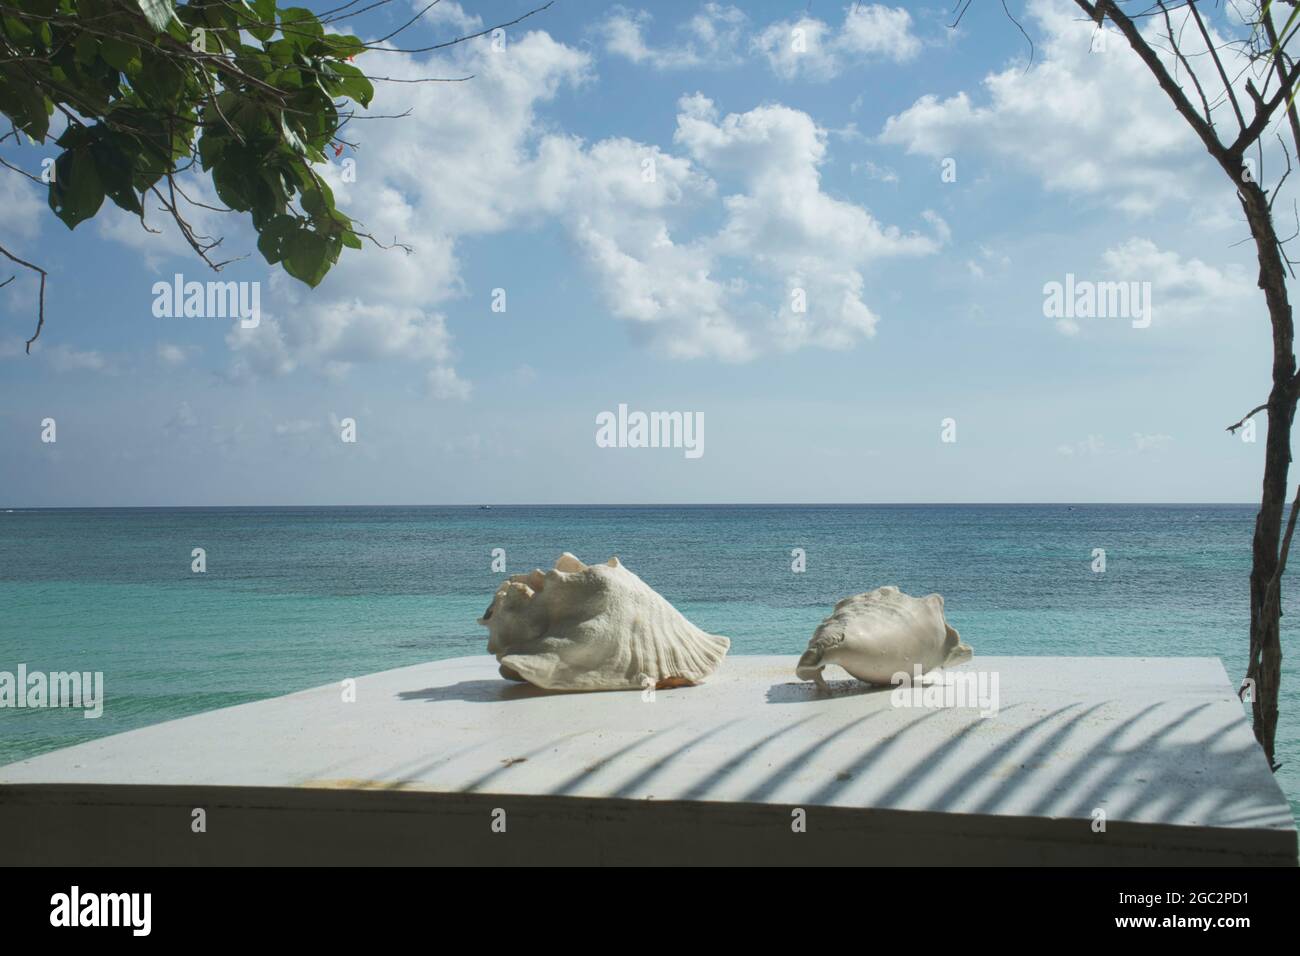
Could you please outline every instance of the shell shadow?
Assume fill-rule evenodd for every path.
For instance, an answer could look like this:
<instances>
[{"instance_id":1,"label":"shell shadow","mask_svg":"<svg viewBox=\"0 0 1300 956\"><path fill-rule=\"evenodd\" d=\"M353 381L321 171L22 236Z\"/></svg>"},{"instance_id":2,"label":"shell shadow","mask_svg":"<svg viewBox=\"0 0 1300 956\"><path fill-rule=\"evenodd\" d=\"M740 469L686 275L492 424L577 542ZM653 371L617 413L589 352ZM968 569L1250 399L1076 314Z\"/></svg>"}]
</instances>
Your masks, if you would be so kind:
<instances>
[{"instance_id":1,"label":"shell shadow","mask_svg":"<svg viewBox=\"0 0 1300 956\"><path fill-rule=\"evenodd\" d=\"M772 685L766 692L766 703L773 704L804 703L862 696L891 691L893 687L886 685L872 685L853 679L847 680L828 680L829 694L822 692L813 681L791 681Z\"/></svg>"},{"instance_id":2,"label":"shell shadow","mask_svg":"<svg viewBox=\"0 0 1300 956\"><path fill-rule=\"evenodd\" d=\"M461 681L455 684L398 692L398 698L405 701L425 701L430 702L459 701L483 703L494 703L550 696L561 696L574 692L546 690L530 684L509 681L502 679L477 679Z\"/></svg>"}]
</instances>

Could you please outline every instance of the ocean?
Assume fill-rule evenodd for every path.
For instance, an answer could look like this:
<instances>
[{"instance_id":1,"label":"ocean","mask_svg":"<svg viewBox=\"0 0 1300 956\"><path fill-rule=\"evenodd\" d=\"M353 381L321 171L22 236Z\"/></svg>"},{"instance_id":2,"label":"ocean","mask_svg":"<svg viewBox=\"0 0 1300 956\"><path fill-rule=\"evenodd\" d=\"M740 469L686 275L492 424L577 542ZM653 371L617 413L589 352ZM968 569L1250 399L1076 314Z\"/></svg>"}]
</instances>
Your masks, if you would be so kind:
<instances>
[{"instance_id":1,"label":"ocean","mask_svg":"<svg viewBox=\"0 0 1300 956\"><path fill-rule=\"evenodd\" d=\"M1248 571L1254 507L1234 505L577 506L80 509L0 511L0 671L103 671L106 686L103 717L87 720L76 710L0 709L0 764L136 727L418 662L486 652L486 630L476 624L503 575L492 570L495 549L502 549L508 574L549 566L566 549L589 563L617 556L700 627L732 638L732 654L787 654L793 663L838 598L889 583L913 594L943 593L949 620L979 655L1211 656L1220 658L1235 686L1244 673L1248 640ZM1279 781L1300 816L1300 694L1290 616L1283 621L1284 673L1278 741ZM206 572L192 571L195 548L204 549Z\"/></svg>"}]
</instances>

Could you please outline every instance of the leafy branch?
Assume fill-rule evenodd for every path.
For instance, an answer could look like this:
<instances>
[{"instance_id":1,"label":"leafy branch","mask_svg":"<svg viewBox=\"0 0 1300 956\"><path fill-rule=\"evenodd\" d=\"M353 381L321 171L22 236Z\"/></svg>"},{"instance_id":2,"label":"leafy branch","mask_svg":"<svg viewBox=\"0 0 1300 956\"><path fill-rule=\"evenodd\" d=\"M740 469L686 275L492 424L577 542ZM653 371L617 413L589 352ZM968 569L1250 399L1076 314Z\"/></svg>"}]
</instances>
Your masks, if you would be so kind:
<instances>
[{"instance_id":1,"label":"leafy branch","mask_svg":"<svg viewBox=\"0 0 1300 956\"><path fill-rule=\"evenodd\" d=\"M468 76L401 78L363 71L354 61L361 55L427 52L446 48L518 23L552 6L550 1L507 22L427 47L403 48L391 43L440 1L434 0L388 35L371 42L338 30L346 20L394 2L380 0L358 7L356 0L320 13L263 0L0 0L0 111L14 126L0 144L24 134L32 143L46 143L56 111L66 122L55 142L60 151L48 176L37 177L1 157L0 166L48 186L48 206L70 230L99 213L106 199L137 216L145 230L145 199L156 200L194 253L215 271L236 260L211 256L223 240L203 235L189 220L190 207L247 215L257 234L257 249L265 260L315 288L347 249L361 249L365 239L382 248L410 248L398 242L382 244L337 206L331 189L314 168L349 145L339 130L372 103L376 83L465 82ZM209 178L222 207L193 201L176 179L196 166ZM4 255L41 275L41 306L35 340L43 325L46 272L6 251Z\"/></svg>"}]
</instances>

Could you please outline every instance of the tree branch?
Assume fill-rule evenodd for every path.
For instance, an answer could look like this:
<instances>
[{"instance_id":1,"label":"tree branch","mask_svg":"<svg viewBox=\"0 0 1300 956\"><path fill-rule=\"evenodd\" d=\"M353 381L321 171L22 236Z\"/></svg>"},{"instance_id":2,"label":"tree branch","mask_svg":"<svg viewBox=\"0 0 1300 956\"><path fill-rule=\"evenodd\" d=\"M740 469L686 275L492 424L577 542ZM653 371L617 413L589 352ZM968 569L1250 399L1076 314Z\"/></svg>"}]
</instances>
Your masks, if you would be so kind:
<instances>
[{"instance_id":1,"label":"tree branch","mask_svg":"<svg viewBox=\"0 0 1300 956\"><path fill-rule=\"evenodd\" d=\"M1266 617L1270 616L1270 612L1278 605L1280 598L1280 582L1285 569L1297 518L1300 514L1300 486L1298 486L1296 496L1292 505L1279 555L1277 566L1272 577L1269 582L1263 610Z\"/></svg>"},{"instance_id":2,"label":"tree branch","mask_svg":"<svg viewBox=\"0 0 1300 956\"><path fill-rule=\"evenodd\" d=\"M27 340L25 350L26 354L30 354L30 348L32 344L40 335L44 322L44 303L47 274L45 270L16 256L0 244L0 253L15 263L36 272L40 275L40 280L38 306L38 324L32 337Z\"/></svg>"},{"instance_id":3,"label":"tree branch","mask_svg":"<svg viewBox=\"0 0 1300 956\"><path fill-rule=\"evenodd\" d=\"M1267 409L1268 405L1266 403L1258 406L1250 411L1240 420L1236 423L1227 427L1227 431L1234 434L1237 429L1241 427L1256 414Z\"/></svg>"},{"instance_id":4,"label":"tree branch","mask_svg":"<svg viewBox=\"0 0 1300 956\"><path fill-rule=\"evenodd\" d=\"M1245 130L1246 123L1232 84L1227 75L1220 58L1202 18L1194 2L1189 2L1187 5L1204 40L1208 52L1224 86L1226 94L1232 106L1240 127Z\"/></svg>"},{"instance_id":5,"label":"tree branch","mask_svg":"<svg viewBox=\"0 0 1300 956\"><path fill-rule=\"evenodd\" d=\"M1099 25L1108 16L1128 41L1131 47L1148 68L1180 114L1202 141L1210 155L1236 179L1240 169L1235 169L1230 153L1218 138L1209 122L1200 116L1180 86L1170 75L1164 63L1148 43L1130 17L1123 12L1113 0L1100 0L1096 4L1083 0L1076 0L1076 4Z\"/></svg>"}]
</instances>

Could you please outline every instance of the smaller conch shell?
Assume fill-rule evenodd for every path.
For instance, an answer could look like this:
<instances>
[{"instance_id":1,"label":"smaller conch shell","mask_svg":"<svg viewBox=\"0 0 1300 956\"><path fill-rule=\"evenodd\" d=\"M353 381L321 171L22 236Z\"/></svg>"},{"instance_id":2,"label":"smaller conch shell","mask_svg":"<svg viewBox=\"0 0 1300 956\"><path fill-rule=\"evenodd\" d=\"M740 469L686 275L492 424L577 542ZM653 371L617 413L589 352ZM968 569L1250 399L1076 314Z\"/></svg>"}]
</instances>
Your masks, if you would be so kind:
<instances>
[{"instance_id":1,"label":"smaller conch shell","mask_svg":"<svg viewBox=\"0 0 1300 956\"><path fill-rule=\"evenodd\" d=\"M971 659L974 651L944 619L944 599L938 593L919 598L903 593L893 585L845 598L836 604L831 615L819 625L795 670L801 680L815 680L823 692L828 689L821 673L826 664L837 664L857 679L874 684L894 684L896 675L903 674L911 681L919 664L922 674L939 667L954 665Z\"/></svg>"},{"instance_id":2,"label":"smaller conch shell","mask_svg":"<svg viewBox=\"0 0 1300 956\"><path fill-rule=\"evenodd\" d=\"M498 588L491 604L478 623L489 628L488 650L498 658L501 676L556 690L610 690L689 685L700 682L714 670L730 646L728 638L702 632L648 585L613 558L603 565L587 565L566 551L551 570L511 576Z\"/></svg>"}]
</instances>

